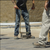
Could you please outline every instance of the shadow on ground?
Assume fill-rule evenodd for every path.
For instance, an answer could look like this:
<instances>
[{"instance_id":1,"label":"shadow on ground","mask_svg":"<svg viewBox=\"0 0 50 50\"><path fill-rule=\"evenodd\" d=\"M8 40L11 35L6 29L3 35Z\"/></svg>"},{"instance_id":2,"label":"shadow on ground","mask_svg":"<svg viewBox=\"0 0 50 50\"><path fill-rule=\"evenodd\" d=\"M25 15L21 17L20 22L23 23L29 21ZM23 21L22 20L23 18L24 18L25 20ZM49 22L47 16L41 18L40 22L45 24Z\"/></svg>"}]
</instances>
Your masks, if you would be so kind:
<instances>
[{"instance_id":1,"label":"shadow on ground","mask_svg":"<svg viewBox=\"0 0 50 50\"><path fill-rule=\"evenodd\" d=\"M0 34L0 36L5 36L7 34Z\"/></svg>"},{"instance_id":2,"label":"shadow on ground","mask_svg":"<svg viewBox=\"0 0 50 50\"><path fill-rule=\"evenodd\" d=\"M46 48L50 48L50 44L49 46L46 46Z\"/></svg>"},{"instance_id":3,"label":"shadow on ground","mask_svg":"<svg viewBox=\"0 0 50 50\"><path fill-rule=\"evenodd\" d=\"M0 40L5 39L11 39L9 38L0 38Z\"/></svg>"}]
</instances>

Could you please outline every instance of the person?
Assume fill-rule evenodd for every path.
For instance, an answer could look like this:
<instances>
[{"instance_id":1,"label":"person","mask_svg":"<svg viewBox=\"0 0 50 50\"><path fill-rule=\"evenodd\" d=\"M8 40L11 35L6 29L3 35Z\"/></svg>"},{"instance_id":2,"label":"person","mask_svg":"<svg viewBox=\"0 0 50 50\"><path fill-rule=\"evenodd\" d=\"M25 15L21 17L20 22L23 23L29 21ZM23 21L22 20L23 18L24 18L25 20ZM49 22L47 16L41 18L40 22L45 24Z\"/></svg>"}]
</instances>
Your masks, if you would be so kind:
<instances>
[{"instance_id":1,"label":"person","mask_svg":"<svg viewBox=\"0 0 50 50\"><path fill-rule=\"evenodd\" d=\"M29 23L29 14L27 10L26 4L27 0L17 0L17 4L15 1L16 0L12 0L12 4L13 3L16 10L16 22L15 27L15 31L14 35L16 39L18 38L19 30L20 18L20 9L22 13L21 13L24 19L26 28L26 32L29 32L27 33L26 34L28 39L29 38L31 37L31 33ZM31 9L35 9L34 4L34 0L33 0L33 4Z\"/></svg>"},{"instance_id":2,"label":"person","mask_svg":"<svg viewBox=\"0 0 50 50\"><path fill-rule=\"evenodd\" d=\"M34 47L36 48L37 47L46 47L47 39L47 35L50 28L50 0L45 0L45 7L42 17L42 26L41 31L39 35L39 39L38 42L34 43Z\"/></svg>"}]
</instances>

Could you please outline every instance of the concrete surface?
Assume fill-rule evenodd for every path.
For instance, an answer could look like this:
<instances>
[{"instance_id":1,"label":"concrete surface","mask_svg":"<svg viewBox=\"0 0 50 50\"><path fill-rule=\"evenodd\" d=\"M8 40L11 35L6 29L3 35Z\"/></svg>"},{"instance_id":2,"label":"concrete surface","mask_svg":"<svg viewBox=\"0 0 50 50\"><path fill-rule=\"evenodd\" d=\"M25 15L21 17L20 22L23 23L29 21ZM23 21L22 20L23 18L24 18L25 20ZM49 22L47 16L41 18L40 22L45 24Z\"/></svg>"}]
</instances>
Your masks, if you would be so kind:
<instances>
[{"instance_id":1,"label":"concrete surface","mask_svg":"<svg viewBox=\"0 0 50 50\"><path fill-rule=\"evenodd\" d=\"M5 29L1 28L0 41L0 50L50 50L50 47L46 48L41 48L43 49L39 48L34 48L34 45L31 44L38 41L39 34L41 29L41 27L31 27L31 30L32 36L35 36L35 39L23 39L15 40L14 37L14 28L3 28ZM22 28L21 31L25 32L25 28ZM20 38L20 33L19 36Z\"/></svg>"}]
</instances>

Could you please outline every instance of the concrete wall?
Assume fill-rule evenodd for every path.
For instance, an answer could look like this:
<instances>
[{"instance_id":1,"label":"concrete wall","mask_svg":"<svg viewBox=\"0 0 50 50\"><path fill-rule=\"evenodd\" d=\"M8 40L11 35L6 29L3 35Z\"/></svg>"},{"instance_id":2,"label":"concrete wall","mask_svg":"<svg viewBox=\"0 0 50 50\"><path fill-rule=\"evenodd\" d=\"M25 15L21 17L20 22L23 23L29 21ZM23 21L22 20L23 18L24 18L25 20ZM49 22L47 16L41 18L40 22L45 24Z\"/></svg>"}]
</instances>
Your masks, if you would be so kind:
<instances>
[{"instance_id":1,"label":"concrete wall","mask_svg":"<svg viewBox=\"0 0 50 50\"><path fill-rule=\"evenodd\" d=\"M4 0L2 1L0 1L1 5L1 13L0 18L1 18L0 22L15 22L15 10L13 6L14 6L12 2L9 0L10 1L6 0L8 1ZM42 15L44 8L44 1L37 1L39 0L35 1L35 10L31 10L29 13L30 19L30 21L34 22L38 22L41 21L42 17ZM28 10L31 8L32 2L33 1L29 0L27 3L27 6ZM24 21L23 18L22 21Z\"/></svg>"}]
</instances>

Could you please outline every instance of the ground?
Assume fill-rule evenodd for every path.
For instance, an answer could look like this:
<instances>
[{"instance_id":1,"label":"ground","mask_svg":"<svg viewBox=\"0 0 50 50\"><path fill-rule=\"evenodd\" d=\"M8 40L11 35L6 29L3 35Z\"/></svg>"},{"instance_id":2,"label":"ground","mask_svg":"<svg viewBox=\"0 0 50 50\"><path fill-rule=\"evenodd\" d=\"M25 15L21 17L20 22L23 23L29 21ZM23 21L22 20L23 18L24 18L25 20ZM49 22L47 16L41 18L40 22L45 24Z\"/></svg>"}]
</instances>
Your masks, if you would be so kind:
<instances>
[{"instance_id":1,"label":"ground","mask_svg":"<svg viewBox=\"0 0 50 50\"><path fill-rule=\"evenodd\" d=\"M32 36L36 37L32 39L18 39L19 40L14 39L14 28L3 28L6 26L1 26L1 30L0 39L1 45L0 46L1 46L0 50L50 50L50 47L46 48L41 48L43 49L39 48L34 48L34 45L31 43L37 42L39 38L38 39L39 36L39 32L40 34L41 27L36 26L35 28L35 26L31 27L31 32ZM21 31L25 31L25 28L22 28ZM19 33L19 37L21 38L20 35ZM41 24L40 23L40 25L41 25Z\"/></svg>"}]
</instances>

